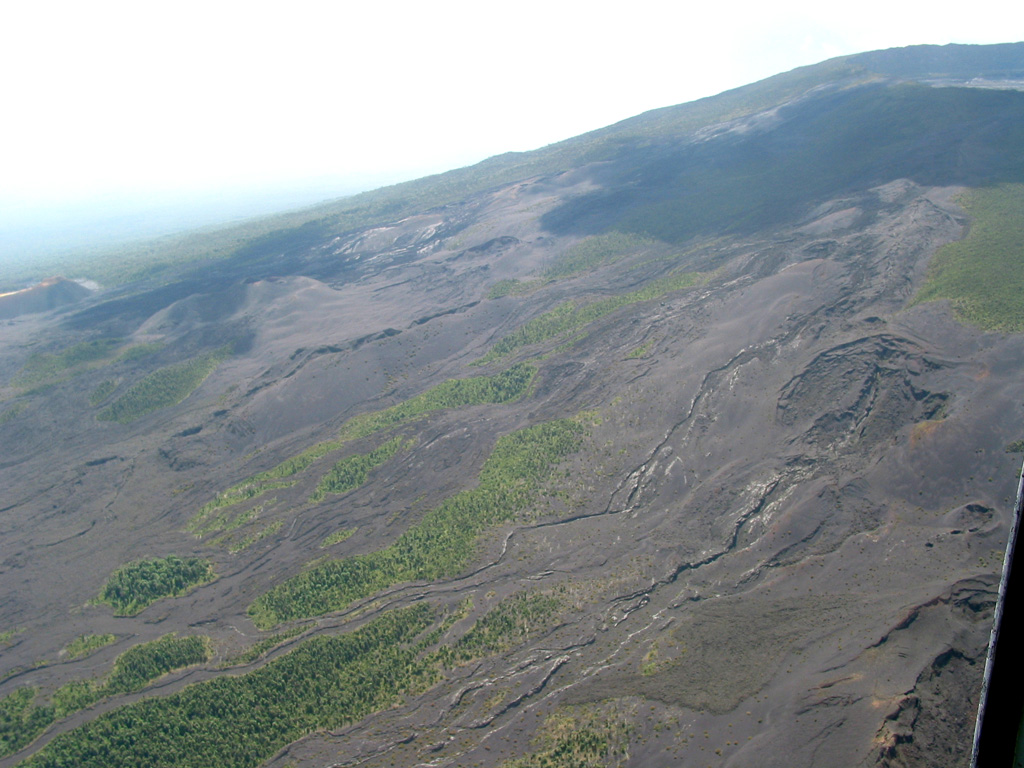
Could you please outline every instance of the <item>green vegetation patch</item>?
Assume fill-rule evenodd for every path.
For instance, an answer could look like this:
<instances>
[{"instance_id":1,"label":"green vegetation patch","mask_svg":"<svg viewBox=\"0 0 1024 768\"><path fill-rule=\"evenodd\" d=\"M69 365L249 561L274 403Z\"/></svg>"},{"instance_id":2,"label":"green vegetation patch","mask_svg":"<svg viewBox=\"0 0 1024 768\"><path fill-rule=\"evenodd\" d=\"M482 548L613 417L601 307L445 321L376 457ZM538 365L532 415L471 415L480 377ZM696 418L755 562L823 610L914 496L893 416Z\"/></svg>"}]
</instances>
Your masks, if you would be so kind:
<instances>
[{"instance_id":1,"label":"green vegetation patch","mask_svg":"<svg viewBox=\"0 0 1024 768\"><path fill-rule=\"evenodd\" d=\"M653 339L643 345L634 349L626 355L626 359L641 359L648 356L653 347L654 341Z\"/></svg>"},{"instance_id":2,"label":"green vegetation patch","mask_svg":"<svg viewBox=\"0 0 1024 768\"><path fill-rule=\"evenodd\" d=\"M433 609L424 602L386 614L351 633L339 636L319 636L306 641L295 650L243 675L222 677L188 686L176 693L123 706L69 732L59 735L24 764L33 768L205 768L256 768L286 745L315 730L339 728L389 706L407 691L420 690L436 678L436 671L415 638L433 621Z\"/></svg>"},{"instance_id":3,"label":"green vegetation patch","mask_svg":"<svg viewBox=\"0 0 1024 768\"><path fill-rule=\"evenodd\" d=\"M134 361L154 354L162 350L166 345L161 342L154 342L152 343L144 343L133 345L124 350L117 358L120 361Z\"/></svg>"},{"instance_id":4,"label":"green vegetation patch","mask_svg":"<svg viewBox=\"0 0 1024 768\"><path fill-rule=\"evenodd\" d=\"M70 658L75 659L86 656L102 648L115 642L115 636L112 634L91 634L80 636L71 641L63 650Z\"/></svg>"},{"instance_id":5,"label":"green vegetation patch","mask_svg":"<svg viewBox=\"0 0 1024 768\"><path fill-rule=\"evenodd\" d=\"M510 278L501 280L494 284L489 291L487 295L487 299L496 299L511 295L516 296L527 295L537 290L545 285L547 281L539 280L521 281L517 279Z\"/></svg>"},{"instance_id":6,"label":"green vegetation patch","mask_svg":"<svg viewBox=\"0 0 1024 768\"><path fill-rule=\"evenodd\" d=\"M0 632L0 645L5 645L17 635L26 630L22 627L20 628L11 629Z\"/></svg>"},{"instance_id":7,"label":"green vegetation patch","mask_svg":"<svg viewBox=\"0 0 1024 768\"><path fill-rule=\"evenodd\" d=\"M1013 442L1006 446L1005 452L1010 453L1024 453L1024 440L1018 440Z\"/></svg>"},{"instance_id":8,"label":"green vegetation patch","mask_svg":"<svg viewBox=\"0 0 1024 768\"><path fill-rule=\"evenodd\" d=\"M501 653L521 644L540 630L546 627L561 605L561 601L552 595L538 592L516 594L502 601L479 620L453 646L440 649L439 656L443 666L448 667L486 656Z\"/></svg>"},{"instance_id":9,"label":"green vegetation patch","mask_svg":"<svg viewBox=\"0 0 1024 768\"><path fill-rule=\"evenodd\" d=\"M172 671L208 661L212 655L209 638L202 636L192 636L180 638L170 634L153 641L134 646L118 656L111 674L102 687L105 695L134 692L140 690L151 682Z\"/></svg>"},{"instance_id":10,"label":"green vegetation patch","mask_svg":"<svg viewBox=\"0 0 1024 768\"><path fill-rule=\"evenodd\" d=\"M327 548L342 542L350 538L357 530L357 528L347 528L338 530L324 538L320 545L321 548Z\"/></svg>"},{"instance_id":11,"label":"green vegetation patch","mask_svg":"<svg viewBox=\"0 0 1024 768\"><path fill-rule=\"evenodd\" d=\"M542 276L545 280L550 281L575 276L608 264L614 263L627 255L632 254L648 249L656 244L655 240L640 235L613 231L605 234L588 237L566 250L558 259L556 264L545 271Z\"/></svg>"},{"instance_id":12,"label":"green vegetation patch","mask_svg":"<svg viewBox=\"0 0 1024 768\"><path fill-rule=\"evenodd\" d=\"M228 548L230 553L235 554L246 549L265 538L276 533L283 527L284 520L276 520L257 531L251 533L239 540L229 544Z\"/></svg>"},{"instance_id":13,"label":"green vegetation patch","mask_svg":"<svg viewBox=\"0 0 1024 768\"><path fill-rule=\"evenodd\" d=\"M122 344L121 340L108 338L79 343L57 353L36 353L29 358L25 365L11 380L11 385L20 388L31 388L54 383L112 359L114 350Z\"/></svg>"},{"instance_id":14,"label":"green vegetation patch","mask_svg":"<svg viewBox=\"0 0 1024 768\"><path fill-rule=\"evenodd\" d=\"M615 701L603 705L562 708L547 719L537 738L539 749L530 755L502 763L500 768L612 768L622 765L628 758L629 739L633 729L627 717L616 709Z\"/></svg>"},{"instance_id":15,"label":"green vegetation patch","mask_svg":"<svg viewBox=\"0 0 1024 768\"><path fill-rule=\"evenodd\" d=\"M571 277L588 272L605 265L614 263L627 255L645 250L656 244L655 240L635 234L618 232L612 232L588 237L568 249L558 257L556 264L544 271L539 279L524 281L513 279L503 279L494 284L488 292L487 298L496 299L511 295L516 296L527 295L557 280Z\"/></svg>"},{"instance_id":16,"label":"green vegetation patch","mask_svg":"<svg viewBox=\"0 0 1024 768\"><path fill-rule=\"evenodd\" d=\"M131 616L137 614L157 600L184 594L193 588L214 578L212 566L207 560L196 557L182 558L172 555L167 557L133 562L119 568L111 575L100 593L98 601L112 605L116 616Z\"/></svg>"},{"instance_id":17,"label":"green vegetation patch","mask_svg":"<svg viewBox=\"0 0 1024 768\"><path fill-rule=\"evenodd\" d=\"M536 367L525 363L520 363L492 376L483 376L448 380L412 398L385 410L361 415L349 420L341 429L341 438L345 440L357 439L407 422L437 410L478 405L515 402L528 392L537 372Z\"/></svg>"},{"instance_id":18,"label":"green vegetation patch","mask_svg":"<svg viewBox=\"0 0 1024 768\"><path fill-rule=\"evenodd\" d=\"M112 672L103 681L74 681L59 688L54 692L53 701L56 717L63 717L85 708L102 699L117 695L137 692L170 672L209 661L212 656L211 642L206 636L192 636L180 638L172 633L152 641L133 646L116 658Z\"/></svg>"},{"instance_id":19,"label":"green vegetation patch","mask_svg":"<svg viewBox=\"0 0 1024 768\"><path fill-rule=\"evenodd\" d=\"M256 660L271 649L309 629L309 625L300 625L257 642L248 648L226 659L223 666L232 666L242 664L248 664Z\"/></svg>"},{"instance_id":20,"label":"green vegetation patch","mask_svg":"<svg viewBox=\"0 0 1024 768\"><path fill-rule=\"evenodd\" d=\"M0 700L0 758L16 753L36 739L54 720L53 708L49 706L39 706L34 703L39 690L31 686L22 686Z\"/></svg>"},{"instance_id":21,"label":"green vegetation patch","mask_svg":"<svg viewBox=\"0 0 1024 768\"><path fill-rule=\"evenodd\" d=\"M968 190L959 200L971 217L971 228L963 240L943 246L933 258L926 283L915 298L914 303L948 298L959 319L987 330L1010 332L1024 332L1024 184L1008 184L990 188Z\"/></svg>"},{"instance_id":22,"label":"green vegetation patch","mask_svg":"<svg viewBox=\"0 0 1024 768\"><path fill-rule=\"evenodd\" d=\"M519 364L492 376L483 376L448 380L412 398L389 408L356 416L343 424L337 439L319 443L267 470L256 474L222 492L201 508L188 524L188 529L196 534L204 529L211 515L219 509L252 499L272 489L290 486L294 481L285 480L302 472L328 454L339 449L349 442L408 422L438 410L476 405L512 402L527 394L538 370L529 364Z\"/></svg>"},{"instance_id":23,"label":"green vegetation patch","mask_svg":"<svg viewBox=\"0 0 1024 768\"><path fill-rule=\"evenodd\" d=\"M86 680L69 682L54 691L51 703L36 704L38 689L30 686L22 687L0 700L0 757L8 756L30 744L54 722L110 696L135 692L142 689L169 672L210 660L211 651L209 638L196 636L179 639L172 634L131 648L116 658L113 670L105 681ZM66 765L76 765L74 760Z\"/></svg>"},{"instance_id":24,"label":"green vegetation patch","mask_svg":"<svg viewBox=\"0 0 1024 768\"><path fill-rule=\"evenodd\" d=\"M480 472L478 486L450 497L385 549L349 558L325 562L292 577L256 599L248 610L256 626L265 629L287 620L313 617L344 608L355 600L369 596L394 584L418 580L432 581L457 574L468 564L475 551L477 537L491 526L511 519L535 501L542 483L549 478L556 463L579 448L584 428L577 419L565 419L528 427L500 438Z\"/></svg>"},{"instance_id":25,"label":"green vegetation patch","mask_svg":"<svg viewBox=\"0 0 1024 768\"><path fill-rule=\"evenodd\" d=\"M329 494L344 494L365 484L369 471L384 464L399 451L411 443L397 436L367 454L356 454L340 460L322 479L309 499L310 503L319 503Z\"/></svg>"},{"instance_id":26,"label":"green vegetation patch","mask_svg":"<svg viewBox=\"0 0 1024 768\"><path fill-rule=\"evenodd\" d=\"M585 304L568 301L533 319L520 328L498 341L475 365L482 365L507 356L527 346L572 333L586 325L624 306L658 298L668 293L700 284L706 278L698 273L686 272L653 281L637 291Z\"/></svg>"},{"instance_id":27,"label":"green vegetation patch","mask_svg":"<svg viewBox=\"0 0 1024 768\"><path fill-rule=\"evenodd\" d=\"M3 425L13 420L23 412L25 411L28 406L28 402L23 401L17 403L4 411L0 415L0 425Z\"/></svg>"},{"instance_id":28,"label":"green vegetation patch","mask_svg":"<svg viewBox=\"0 0 1024 768\"><path fill-rule=\"evenodd\" d=\"M228 355L227 350L220 350L185 362L158 369L135 384L96 417L100 420L127 424L151 412L180 403L196 389Z\"/></svg>"},{"instance_id":29,"label":"green vegetation patch","mask_svg":"<svg viewBox=\"0 0 1024 768\"><path fill-rule=\"evenodd\" d=\"M96 387L90 395L89 400L91 406L97 407L109 398L113 394L117 387L117 383L112 380L105 380Z\"/></svg>"},{"instance_id":30,"label":"green vegetation patch","mask_svg":"<svg viewBox=\"0 0 1024 768\"><path fill-rule=\"evenodd\" d=\"M218 495L214 499L203 506L190 520L186 527L191 532L199 536L215 531L230 530L255 518L262 510L263 504L236 516L230 523L231 513L224 510L230 507L253 499L269 491L291 487L296 481L260 482L250 479Z\"/></svg>"}]
</instances>

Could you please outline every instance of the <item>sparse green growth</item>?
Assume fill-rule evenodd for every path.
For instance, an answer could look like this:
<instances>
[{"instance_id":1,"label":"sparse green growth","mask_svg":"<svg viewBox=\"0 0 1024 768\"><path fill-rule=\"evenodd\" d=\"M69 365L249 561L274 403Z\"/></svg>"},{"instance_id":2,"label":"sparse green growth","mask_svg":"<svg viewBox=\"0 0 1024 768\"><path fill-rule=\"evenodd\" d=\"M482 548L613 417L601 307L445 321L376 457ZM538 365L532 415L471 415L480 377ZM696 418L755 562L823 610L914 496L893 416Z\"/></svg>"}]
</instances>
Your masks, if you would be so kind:
<instances>
[{"instance_id":1,"label":"sparse green growth","mask_svg":"<svg viewBox=\"0 0 1024 768\"><path fill-rule=\"evenodd\" d=\"M644 676L650 676L656 674L660 666L658 661L659 655L659 647L657 641L654 641L644 657L641 666L641 674Z\"/></svg>"},{"instance_id":2,"label":"sparse green growth","mask_svg":"<svg viewBox=\"0 0 1024 768\"><path fill-rule=\"evenodd\" d=\"M615 768L623 764L628 758L628 748L632 727L626 718L616 711L614 703L601 706L563 708L547 719L537 739L540 743L540 749L531 755L502 763L500 768Z\"/></svg>"},{"instance_id":3,"label":"sparse green growth","mask_svg":"<svg viewBox=\"0 0 1024 768\"><path fill-rule=\"evenodd\" d=\"M89 655L97 650L115 642L115 636L112 634L92 634L80 636L71 641L63 650L70 658L75 659Z\"/></svg>"},{"instance_id":4,"label":"sparse green growth","mask_svg":"<svg viewBox=\"0 0 1024 768\"><path fill-rule=\"evenodd\" d=\"M636 348L626 355L626 359L640 359L646 357L650 352L654 344L654 340L651 340L640 347Z\"/></svg>"},{"instance_id":5,"label":"sparse green growth","mask_svg":"<svg viewBox=\"0 0 1024 768\"><path fill-rule=\"evenodd\" d=\"M202 526L198 525L199 519L198 514L192 521L196 523L195 527L190 521L189 529L199 537L212 533L218 533L227 534L258 519L263 510L265 505L258 505L247 510L243 510L232 516L229 508L220 514L206 519ZM213 543L220 543L224 539L223 535L215 539Z\"/></svg>"},{"instance_id":6,"label":"sparse green growth","mask_svg":"<svg viewBox=\"0 0 1024 768\"><path fill-rule=\"evenodd\" d=\"M11 385L19 388L26 389L52 384L70 377L110 360L113 352L122 342L118 339L108 338L79 343L57 353L36 353L29 358L25 365L11 380Z\"/></svg>"},{"instance_id":7,"label":"sparse green growth","mask_svg":"<svg viewBox=\"0 0 1024 768\"><path fill-rule=\"evenodd\" d=\"M258 505L248 510L240 512L232 519L224 524L222 531L227 532L235 530L251 522L255 521L263 510L263 505Z\"/></svg>"},{"instance_id":8,"label":"sparse green growth","mask_svg":"<svg viewBox=\"0 0 1024 768\"><path fill-rule=\"evenodd\" d=\"M559 257L556 264L543 272L540 278L526 281L515 279L503 279L493 285L487 295L487 299L496 299L511 295L516 296L527 295L557 280L572 277L608 264L614 263L627 254L639 252L654 245L656 241L639 235L615 232L591 236L569 248Z\"/></svg>"},{"instance_id":9,"label":"sparse green growth","mask_svg":"<svg viewBox=\"0 0 1024 768\"><path fill-rule=\"evenodd\" d=\"M117 359L120 361L134 361L161 351L166 346L162 343L158 342L152 343L145 343L133 345L122 352Z\"/></svg>"},{"instance_id":10,"label":"sparse green growth","mask_svg":"<svg viewBox=\"0 0 1024 768\"><path fill-rule=\"evenodd\" d=\"M12 421L26 409L29 403L22 401L12 406L1 413L0 414L0 426L1 426Z\"/></svg>"},{"instance_id":11,"label":"sparse green growth","mask_svg":"<svg viewBox=\"0 0 1024 768\"><path fill-rule=\"evenodd\" d=\"M165 558L158 558L133 562L119 568L111 575L100 594L99 601L113 605L116 616L131 616L140 612L153 602L162 598L182 595L199 585L212 580L214 576L212 566L208 561L197 557L182 558L172 555Z\"/></svg>"},{"instance_id":12,"label":"sparse green growth","mask_svg":"<svg viewBox=\"0 0 1024 768\"><path fill-rule=\"evenodd\" d=\"M654 246L656 241L640 235L618 232L609 233L588 237L568 249L558 258L557 263L543 273L544 280L549 281L571 277L617 261L628 254L636 253Z\"/></svg>"},{"instance_id":13,"label":"sparse green growth","mask_svg":"<svg viewBox=\"0 0 1024 768\"><path fill-rule=\"evenodd\" d=\"M24 627L17 628L6 630L0 633L0 647L4 646L10 642L15 636L25 631Z\"/></svg>"},{"instance_id":14,"label":"sparse green growth","mask_svg":"<svg viewBox=\"0 0 1024 768\"><path fill-rule=\"evenodd\" d=\"M99 384L89 397L90 406L97 407L110 397L117 388L117 383L112 380L105 380Z\"/></svg>"},{"instance_id":15,"label":"sparse green growth","mask_svg":"<svg viewBox=\"0 0 1024 768\"><path fill-rule=\"evenodd\" d=\"M489 299L496 299L511 295L516 296L527 295L537 290L545 285L547 281L541 280L522 281L515 279L503 279L494 284L489 291L487 297Z\"/></svg>"},{"instance_id":16,"label":"sparse green growth","mask_svg":"<svg viewBox=\"0 0 1024 768\"><path fill-rule=\"evenodd\" d=\"M213 531L221 530L226 526L229 515L223 512L212 519L209 517L215 512L248 501L259 496L268 491L291 487L296 481L267 482L260 484L252 483L251 479L220 494L201 508L197 514L192 517L187 526L187 530L200 536Z\"/></svg>"},{"instance_id":17,"label":"sparse green growth","mask_svg":"<svg viewBox=\"0 0 1024 768\"><path fill-rule=\"evenodd\" d=\"M225 660L224 666L231 666L251 663L273 648L307 630L309 625L300 625L257 642L247 649Z\"/></svg>"},{"instance_id":18,"label":"sparse green growth","mask_svg":"<svg viewBox=\"0 0 1024 768\"><path fill-rule=\"evenodd\" d=\"M254 498L271 489L289 486L292 482L278 482L303 471L320 459L351 441L403 424L437 410L475 405L512 402L527 394L537 372L535 366L520 364L494 375L448 380L414 397L388 409L362 414L351 419L343 425L337 439L319 443L284 461L270 469L252 476L221 493L213 500L202 507L187 525L192 533L203 529L210 515L218 509Z\"/></svg>"},{"instance_id":19,"label":"sparse green growth","mask_svg":"<svg viewBox=\"0 0 1024 768\"><path fill-rule=\"evenodd\" d=\"M351 537L357 530L357 528L350 528L346 529L341 529L325 537L320 546L322 548L326 548L342 542Z\"/></svg>"},{"instance_id":20,"label":"sparse green growth","mask_svg":"<svg viewBox=\"0 0 1024 768\"><path fill-rule=\"evenodd\" d=\"M1018 440L1006 446L1005 452L1010 453L1024 453L1024 440Z\"/></svg>"},{"instance_id":21,"label":"sparse green growth","mask_svg":"<svg viewBox=\"0 0 1024 768\"><path fill-rule=\"evenodd\" d=\"M342 440L350 440L370 435L412 420L437 410L477 405L513 402L526 395L538 370L532 365L520 363L492 376L483 376L448 380L402 403L381 411L364 414L351 419L341 428L340 435Z\"/></svg>"},{"instance_id":22,"label":"sparse green growth","mask_svg":"<svg viewBox=\"0 0 1024 768\"><path fill-rule=\"evenodd\" d=\"M390 612L351 633L335 637L319 636L303 642L298 648L242 676L223 676L187 687L171 695L144 699L107 713L71 731L59 735L24 764L33 768L205 768L212 766L256 768L284 746L315 730L338 728L392 705L406 691L421 690L437 676L416 638L434 620L432 608L424 602L408 608Z\"/></svg>"},{"instance_id":23,"label":"sparse green growth","mask_svg":"<svg viewBox=\"0 0 1024 768\"><path fill-rule=\"evenodd\" d=\"M283 526L283 520L276 520L259 530L230 545L228 548L230 553L235 554L246 549L261 540L278 532Z\"/></svg>"},{"instance_id":24,"label":"sparse green growth","mask_svg":"<svg viewBox=\"0 0 1024 768\"><path fill-rule=\"evenodd\" d=\"M464 568L474 554L477 537L490 526L509 520L534 502L541 485L549 476L555 464L579 447L584 429L577 420L567 419L528 427L501 438L481 470L478 487L455 495L427 514L421 522L408 530L392 545L381 550L319 565L290 578L255 600L248 610L256 626L266 629L286 620L312 617L344 608L355 600L371 595L393 584L417 580L431 581L455 575Z\"/></svg>"},{"instance_id":25,"label":"sparse green growth","mask_svg":"<svg viewBox=\"0 0 1024 768\"><path fill-rule=\"evenodd\" d=\"M322 479L309 499L310 503L319 503L329 494L344 494L364 484L370 470L380 466L409 444L400 437L396 437L367 454L356 454L340 460Z\"/></svg>"},{"instance_id":26,"label":"sparse green growth","mask_svg":"<svg viewBox=\"0 0 1024 768\"><path fill-rule=\"evenodd\" d=\"M551 595L537 592L516 594L502 601L482 618L451 647L442 648L438 653L442 663L446 667L505 651L521 644L545 626L560 606L560 601Z\"/></svg>"},{"instance_id":27,"label":"sparse green growth","mask_svg":"<svg viewBox=\"0 0 1024 768\"><path fill-rule=\"evenodd\" d=\"M585 304L568 301L535 318L499 341L481 358L473 364L482 365L509 355L524 347L570 333L624 306L654 299L673 291L694 286L700 283L704 277L697 273L687 272L653 281L643 288L626 294Z\"/></svg>"},{"instance_id":28,"label":"sparse green growth","mask_svg":"<svg viewBox=\"0 0 1024 768\"><path fill-rule=\"evenodd\" d=\"M188 397L213 371L228 355L225 349L186 362L158 369L134 385L97 416L99 420L127 424L153 411L178 404Z\"/></svg>"},{"instance_id":29,"label":"sparse green growth","mask_svg":"<svg viewBox=\"0 0 1024 768\"><path fill-rule=\"evenodd\" d=\"M956 314L961 320L988 330L1011 332L1024 332L1024 184L1007 184L994 187L970 190L961 196L960 201L972 218L970 230L963 240L943 246L933 258L926 283L915 298L914 304L943 298L950 300Z\"/></svg>"}]
</instances>

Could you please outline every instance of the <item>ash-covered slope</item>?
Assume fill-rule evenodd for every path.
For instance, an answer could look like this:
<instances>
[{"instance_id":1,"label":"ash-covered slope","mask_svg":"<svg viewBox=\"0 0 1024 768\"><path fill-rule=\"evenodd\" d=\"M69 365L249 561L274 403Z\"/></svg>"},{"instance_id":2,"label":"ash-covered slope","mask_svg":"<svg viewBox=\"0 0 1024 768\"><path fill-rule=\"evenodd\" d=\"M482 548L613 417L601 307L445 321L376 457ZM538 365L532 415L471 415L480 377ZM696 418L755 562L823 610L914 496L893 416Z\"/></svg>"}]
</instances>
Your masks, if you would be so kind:
<instances>
[{"instance_id":1,"label":"ash-covered slope","mask_svg":"<svg viewBox=\"0 0 1024 768\"><path fill-rule=\"evenodd\" d=\"M749 115L645 139L619 141L617 150L369 228L288 230L160 286L135 285L93 299L80 311L20 318L3 326L0 484L1 765L500 765L525 757L552 765L963 765L969 746L1018 457L1005 450L1024 436L1019 389L1024 337L960 323L952 302L913 303L939 248L977 230L1004 232L1019 215L1024 97L1013 89L935 88L845 71ZM129 562L170 556L206 558L214 573L164 590L155 572L131 585L137 598L184 592L135 607L95 602L113 572ZM138 651L170 634L208 638L193 653ZM885 78L966 78L961 70L907 67ZM985 186L1000 204L965 206L968 186ZM1007 78L1005 49L998 67L969 77ZM1004 328L1020 320L1004 306Z\"/></svg>"}]
</instances>

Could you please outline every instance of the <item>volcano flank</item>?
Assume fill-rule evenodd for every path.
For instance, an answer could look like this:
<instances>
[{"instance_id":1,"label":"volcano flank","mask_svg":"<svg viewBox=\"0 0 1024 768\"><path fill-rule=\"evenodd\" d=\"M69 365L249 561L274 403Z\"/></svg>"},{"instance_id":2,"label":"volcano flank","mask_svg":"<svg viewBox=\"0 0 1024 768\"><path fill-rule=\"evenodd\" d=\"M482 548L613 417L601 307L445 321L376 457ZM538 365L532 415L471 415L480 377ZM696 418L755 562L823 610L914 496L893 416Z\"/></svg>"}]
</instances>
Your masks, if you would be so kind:
<instances>
[{"instance_id":1,"label":"volcano flank","mask_svg":"<svg viewBox=\"0 0 1024 768\"><path fill-rule=\"evenodd\" d=\"M968 758L1024 434L1024 284L1024 45L914 47L834 59L710 98L649 113L556 145L258 222L168 250L142 271L116 254L88 266L105 288L0 318L0 768L11 766L365 766L963 766Z\"/></svg>"}]
</instances>

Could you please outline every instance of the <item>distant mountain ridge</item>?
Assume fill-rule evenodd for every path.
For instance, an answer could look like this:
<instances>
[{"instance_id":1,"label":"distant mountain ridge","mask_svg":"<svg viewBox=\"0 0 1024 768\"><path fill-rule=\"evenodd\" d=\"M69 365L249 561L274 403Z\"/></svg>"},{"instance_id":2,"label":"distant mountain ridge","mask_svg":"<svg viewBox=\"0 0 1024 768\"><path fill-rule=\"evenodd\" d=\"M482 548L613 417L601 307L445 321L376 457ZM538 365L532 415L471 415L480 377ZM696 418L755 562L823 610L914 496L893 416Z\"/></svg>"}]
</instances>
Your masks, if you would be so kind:
<instances>
[{"instance_id":1,"label":"distant mountain ridge","mask_svg":"<svg viewBox=\"0 0 1024 768\"><path fill-rule=\"evenodd\" d=\"M583 164L605 160L620 150L654 140L683 139L708 126L753 115L826 85L834 87L865 82L882 76L906 80L945 78L965 83L980 76L1014 81L1023 79L1024 42L995 45L921 45L843 56L800 68L689 103L656 109L599 129L536 150L501 154L470 166L274 216L270 216L200 236L188 234L143 244L144 262L171 264L198 259L272 251L279 242L348 231L398 218L424 207L445 205L496 186L519 182L537 175L558 173ZM95 269L89 276L108 284L143 277L153 268L138 263L139 248L134 247L92 260ZM61 265L49 272L66 271Z\"/></svg>"}]
</instances>

